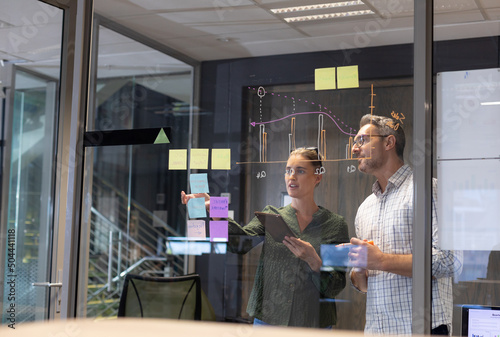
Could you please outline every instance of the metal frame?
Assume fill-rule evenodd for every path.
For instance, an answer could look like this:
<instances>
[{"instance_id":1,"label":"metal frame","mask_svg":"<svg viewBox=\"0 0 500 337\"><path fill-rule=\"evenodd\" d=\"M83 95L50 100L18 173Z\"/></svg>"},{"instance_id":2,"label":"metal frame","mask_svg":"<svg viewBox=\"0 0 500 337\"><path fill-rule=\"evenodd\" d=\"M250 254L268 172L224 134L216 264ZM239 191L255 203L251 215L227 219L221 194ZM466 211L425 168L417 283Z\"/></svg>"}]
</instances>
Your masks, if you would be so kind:
<instances>
[{"instance_id":1,"label":"metal frame","mask_svg":"<svg viewBox=\"0 0 500 337\"><path fill-rule=\"evenodd\" d=\"M61 120L59 127L58 170L57 175L59 179L56 200L58 208L58 246L53 248L56 255L57 266L54 273L62 269L61 318L75 317L76 311L77 272L80 228L81 196L83 170L83 135L85 118L88 105L89 71L90 58L92 47L91 43L93 12L93 0L77 0L69 3L69 7L65 11L63 27L63 41L60 108Z\"/></svg>"},{"instance_id":2,"label":"metal frame","mask_svg":"<svg viewBox=\"0 0 500 337\"><path fill-rule=\"evenodd\" d=\"M91 211L91 205L87 205L84 195L90 195L93 182L93 163L94 149L83 149L82 159L84 163L84 176L82 180L82 207L81 212L79 246L80 244L79 256L89 256L90 245L82 245L81 242L90 242L90 223ZM93 47L91 51L91 61L89 67L90 72L88 96L88 112L95 111L95 97L97 78L97 71L98 49L97 41L99 41L99 20L94 16L92 27L92 41ZM75 292L76 302L75 317L87 317L86 305L82 308L78 303L86 302L88 290L88 284L76 281L79 285ZM88 269L81 264L79 264L77 272L77 280L88 279ZM89 128L94 129L94 121L91 113L86 113L84 118L86 127L84 131ZM84 181L89 180L87 184Z\"/></svg>"},{"instance_id":3,"label":"metal frame","mask_svg":"<svg viewBox=\"0 0 500 337\"><path fill-rule=\"evenodd\" d=\"M424 146L424 154L423 161L414 160L413 174L414 194L413 233L413 257L412 276L413 280L412 323L412 334L429 335L431 331L432 316L431 283L432 212L432 146ZM432 88L433 24L433 0L414 0L414 86L413 149L418 149L420 144L433 144L432 131L432 112L433 92Z\"/></svg>"}]
</instances>

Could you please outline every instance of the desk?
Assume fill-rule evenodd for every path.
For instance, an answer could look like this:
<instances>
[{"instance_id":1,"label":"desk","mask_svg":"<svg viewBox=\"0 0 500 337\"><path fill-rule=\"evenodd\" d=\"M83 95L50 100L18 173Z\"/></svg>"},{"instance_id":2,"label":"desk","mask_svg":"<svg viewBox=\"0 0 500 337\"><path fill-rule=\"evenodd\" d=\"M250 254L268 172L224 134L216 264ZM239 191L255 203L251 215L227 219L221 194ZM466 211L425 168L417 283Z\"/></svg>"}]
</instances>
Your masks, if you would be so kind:
<instances>
[{"instance_id":1,"label":"desk","mask_svg":"<svg viewBox=\"0 0 500 337\"><path fill-rule=\"evenodd\" d=\"M254 336L263 337L302 337L312 334L319 337L336 335L340 336L365 337L362 332L297 328L254 326L246 324L185 321L174 320L152 319L119 318L106 320L92 320L84 319L49 321L16 324L15 330L6 326L0 327L0 336L33 337L33 336L50 337L139 337L144 336L153 337L157 336L182 337L219 337L223 336L230 337L250 337Z\"/></svg>"}]
</instances>

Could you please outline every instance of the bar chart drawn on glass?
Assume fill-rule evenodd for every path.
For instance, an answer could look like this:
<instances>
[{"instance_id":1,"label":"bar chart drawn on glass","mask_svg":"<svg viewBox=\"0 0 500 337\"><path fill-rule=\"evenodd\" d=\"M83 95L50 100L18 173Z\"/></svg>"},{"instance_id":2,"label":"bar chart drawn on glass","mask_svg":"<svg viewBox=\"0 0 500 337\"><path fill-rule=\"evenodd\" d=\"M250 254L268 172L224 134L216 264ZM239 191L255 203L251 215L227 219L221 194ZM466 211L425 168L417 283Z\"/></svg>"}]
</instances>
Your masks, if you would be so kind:
<instances>
[{"instance_id":1,"label":"bar chart drawn on glass","mask_svg":"<svg viewBox=\"0 0 500 337\"><path fill-rule=\"evenodd\" d=\"M357 131L343 122L340 117L333 113L331 109L326 106L288 96L281 96L291 101L292 113L282 117L265 121L263 120L262 103L266 95L275 95L280 96L280 94L266 92L265 88L261 86L257 88L247 87L251 90L254 90L259 98L259 120L250 122L251 126L259 129L259 160L252 162L237 162L237 164L249 164L264 163L268 164L277 163L286 163L286 160L272 161L268 161L267 154L268 143L267 138L266 125L273 123L284 122L290 119L290 132L288 135L288 147L289 153L296 148L296 142L295 127L297 122L297 118L304 115L317 115L318 119L317 146L318 151L323 157L321 158L322 162L339 162L344 161L351 162L357 160L357 158L353 158L352 153L353 141ZM340 133L347 136L345 148L345 158L340 158L332 159L327 157L326 129L324 125L325 117L327 121L331 120ZM296 102L308 103L316 108L309 111L296 111ZM369 109L372 116L375 108L373 101L375 95L372 83L371 88ZM352 173L356 171L356 165L349 164L347 167L347 172ZM257 178L264 178L267 174L263 171L258 173ZM318 170L317 174L323 174L327 171L323 167ZM370 157L365 158L370 160Z\"/></svg>"}]
</instances>

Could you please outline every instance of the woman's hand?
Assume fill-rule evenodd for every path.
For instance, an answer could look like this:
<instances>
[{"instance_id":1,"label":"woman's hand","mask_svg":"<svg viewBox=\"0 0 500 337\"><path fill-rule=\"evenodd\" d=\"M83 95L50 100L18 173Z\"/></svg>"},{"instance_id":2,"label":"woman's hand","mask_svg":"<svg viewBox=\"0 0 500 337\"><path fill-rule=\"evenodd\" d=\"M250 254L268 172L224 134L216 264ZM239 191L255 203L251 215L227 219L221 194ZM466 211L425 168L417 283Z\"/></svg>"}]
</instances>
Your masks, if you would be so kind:
<instances>
[{"instance_id":1,"label":"woman's hand","mask_svg":"<svg viewBox=\"0 0 500 337\"><path fill-rule=\"evenodd\" d=\"M307 262L311 269L316 272L319 272L322 264L322 260L321 259L314 248L310 243L294 237L285 236L283 243L295 256Z\"/></svg>"},{"instance_id":2,"label":"woman's hand","mask_svg":"<svg viewBox=\"0 0 500 337\"><path fill-rule=\"evenodd\" d=\"M187 194L183 191L181 191L181 200L182 204L187 204L189 200L195 198L199 198L204 197L205 199L205 206L208 211L210 208L210 197L207 193L203 193Z\"/></svg>"}]
</instances>

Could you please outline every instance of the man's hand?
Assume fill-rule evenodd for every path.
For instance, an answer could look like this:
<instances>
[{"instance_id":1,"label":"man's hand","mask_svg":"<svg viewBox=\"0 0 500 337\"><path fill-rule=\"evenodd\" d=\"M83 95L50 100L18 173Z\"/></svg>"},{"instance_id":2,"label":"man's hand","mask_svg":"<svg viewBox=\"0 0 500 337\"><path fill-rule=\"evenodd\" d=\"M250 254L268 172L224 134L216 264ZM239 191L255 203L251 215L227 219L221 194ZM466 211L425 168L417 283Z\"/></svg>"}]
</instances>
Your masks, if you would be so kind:
<instances>
[{"instance_id":1,"label":"man's hand","mask_svg":"<svg viewBox=\"0 0 500 337\"><path fill-rule=\"evenodd\" d=\"M412 254L395 254L385 253L380 250L378 246L369 244L366 240L362 240L355 238L351 238L350 242L352 245L349 254L350 261L354 267L367 269L368 270L378 270L392 273L408 277L412 277Z\"/></svg>"},{"instance_id":2,"label":"man's hand","mask_svg":"<svg viewBox=\"0 0 500 337\"><path fill-rule=\"evenodd\" d=\"M351 238L350 242L353 246L350 246L349 257L351 263L354 267L366 269L371 270L381 270L384 261L385 255L378 247L373 244L369 243L368 240L362 240L355 238Z\"/></svg>"}]
</instances>

